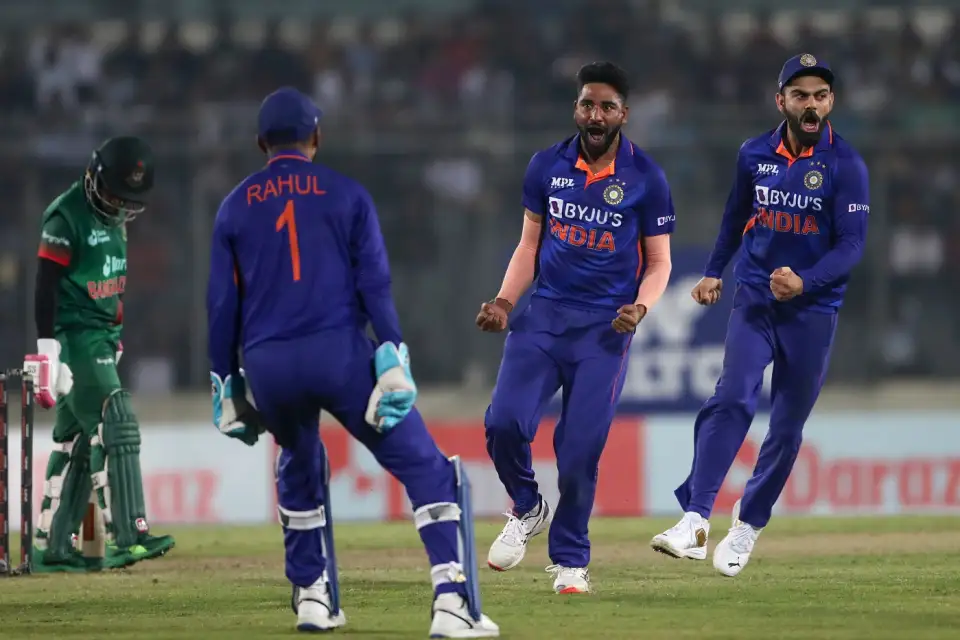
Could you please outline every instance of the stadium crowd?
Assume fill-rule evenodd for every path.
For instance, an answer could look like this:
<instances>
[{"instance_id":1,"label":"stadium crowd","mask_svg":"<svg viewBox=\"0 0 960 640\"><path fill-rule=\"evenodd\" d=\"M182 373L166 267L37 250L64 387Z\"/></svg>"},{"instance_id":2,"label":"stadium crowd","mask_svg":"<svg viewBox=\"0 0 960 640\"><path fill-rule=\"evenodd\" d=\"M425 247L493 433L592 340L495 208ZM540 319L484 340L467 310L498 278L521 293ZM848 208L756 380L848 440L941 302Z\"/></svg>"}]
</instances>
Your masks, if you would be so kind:
<instances>
[{"instance_id":1,"label":"stadium crowd","mask_svg":"<svg viewBox=\"0 0 960 640\"><path fill-rule=\"evenodd\" d=\"M0 148L0 185L7 206L0 220L0 298L0 325L5 336L28 331L30 251L42 206L77 175L94 143L119 128L134 129L157 141L161 184L152 208L130 228L131 299L125 340L131 353L169 375L155 384L202 384L203 363L189 334L202 324L202 277L209 226L221 196L259 162L252 144L252 108L276 85L292 84L312 92L326 113L329 161L370 186L377 200L395 271L398 306L418 355L419 381L461 380L465 362L495 368L497 357L472 330L471 315L479 301L493 292L519 231L519 184L530 153L569 131L574 72L583 62L611 58L628 69L634 86L628 134L662 162L677 194L678 245L711 245L740 141L777 124L772 95L780 62L801 49L832 61L839 78L836 129L859 145L871 168L875 199L870 253L851 292L845 324L872 327L848 354L838 354L837 377L859 378L870 372L922 375L960 374L956 294L960 283L960 165L953 155L960 90L960 14L937 24L873 20L857 12L831 31L780 15L758 16L751 23L729 16L700 16L680 22L620 0L592 0L576 10L542 13L543 3L495 3L468 14L439 17L417 15L369 22L319 21L314 25L275 23L73 24L33 31L0 31L0 121L8 134ZM6 339L0 353L7 361L23 349Z\"/></svg>"}]
</instances>

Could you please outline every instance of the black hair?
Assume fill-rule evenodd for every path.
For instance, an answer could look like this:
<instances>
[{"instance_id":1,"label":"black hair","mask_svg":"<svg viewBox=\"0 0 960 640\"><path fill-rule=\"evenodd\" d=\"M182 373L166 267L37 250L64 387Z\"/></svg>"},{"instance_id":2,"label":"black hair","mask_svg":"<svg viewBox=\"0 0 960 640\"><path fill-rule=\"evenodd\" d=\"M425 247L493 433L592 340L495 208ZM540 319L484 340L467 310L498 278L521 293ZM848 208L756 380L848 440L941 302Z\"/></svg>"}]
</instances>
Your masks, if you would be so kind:
<instances>
[{"instance_id":1,"label":"black hair","mask_svg":"<svg viewBox=\"0 0 960 640\"><path fill-rule=\"evenodd\" d=\"M623 101L627 101L629 94L629 81L626 73L623 69L611 62L595 62L582 66L577 74L578 89L582 90L584 85L592 83L602 83L611 86L620 96Z\"/></svg>"}]
</instances>

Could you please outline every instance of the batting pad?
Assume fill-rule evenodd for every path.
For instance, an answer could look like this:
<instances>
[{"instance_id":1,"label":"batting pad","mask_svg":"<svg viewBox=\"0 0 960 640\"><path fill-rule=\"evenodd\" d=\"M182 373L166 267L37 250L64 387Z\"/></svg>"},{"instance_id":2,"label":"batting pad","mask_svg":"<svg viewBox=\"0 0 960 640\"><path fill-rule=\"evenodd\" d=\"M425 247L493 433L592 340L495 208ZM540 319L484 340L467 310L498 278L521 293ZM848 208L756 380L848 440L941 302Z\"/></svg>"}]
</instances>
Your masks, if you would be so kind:
<instances>
[{"instance_id":1,"label":"batting pad","mask_svg":"<svg viewBox=\"0 0 960 640\"><path fill-rule=\"evenodd\" d=\"M79 435L72 440L57 444L48 461L39 521L36 527L35 546L40 549L49 549L54 555L62 557L68 554L71 544L71 533L80 526L91 491L91 478L88 465L89 444L85 438Z\"/></svg>"},{"instance_id":2,"label":"batting pad","mask_svg":"<svg viewBox=\"0 0 960 640\"><path fill-rule=\"evenodd\" d=\"M321 443L322 464L323 500L316 510L304 512L297 512L286 510L278 506L278 510L281 524L285 529L302 530L321 528L322 554L325 560L325 568L330 605L331 617L335 617L340 614L340 597L338 567L336 558L329 485L330 479L330 467L325 446ZM294 613L298 613L298 605L299 587L292 585L291 605Z\"/></svg>"},{"instance_id":3,"label":"batting pad","mask_svg":"<svg viewBox=\"0 0 960 640\"><path fill-rule=\"evenodd\" d=\"M457 482L457 500L460 511L459 524L459 550L467 597L468 610L474 621L480 621L482 609L478 575L478 566L475 543L471 487L466 471L459 456L452 456L449 460L453 463Z\"/></svg>"},{"instance_id":4,"label":"batting pad","mask_svg":"<svg viewBox=\"0 0 960 640\"><path fill-rule=\"evenodd\" d=\"M118 389L112 393L104 403L102 421L98 426L97 432L91 439L91 475L99 506L102 512L108 539L113 539L119 548L126 548L135 545L140 534L147 533L146 512L143 494L143 484L139 458L141 440L138 422L132 411L129 391Z\"/></svg>"}]
</instances>

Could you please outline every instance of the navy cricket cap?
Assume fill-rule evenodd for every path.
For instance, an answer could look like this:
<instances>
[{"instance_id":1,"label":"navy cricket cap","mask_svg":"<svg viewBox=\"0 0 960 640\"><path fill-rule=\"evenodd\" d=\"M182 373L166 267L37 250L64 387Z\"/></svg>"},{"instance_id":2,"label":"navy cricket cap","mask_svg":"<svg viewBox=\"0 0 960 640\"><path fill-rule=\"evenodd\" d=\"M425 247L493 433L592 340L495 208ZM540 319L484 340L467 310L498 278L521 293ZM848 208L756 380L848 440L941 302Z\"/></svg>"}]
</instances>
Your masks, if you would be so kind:
<instances>
[{"instance_id":1,"label":"navy cricket cap","mask_svg":"<svg viewBox=\"0 0 960 640\"><path fill-rule=\"evenodd\" d=\"M291 144L307 140L316 129L322 116L322 112L311 99L293 87L283 87L268 95L261 104L258 117L258 125L259 135L267 145Z\"/></svg>"},{"instance_id":2,"label":"navy cricket cap","mask_svg":"<svg viewBox=\"0 0 960 640\"><path fill-rule=\"evenodd\" d=\"M781 70L778 81L778 88L781 92L790 81L799 76L807 76L807 75L819 77L826 81L831 87L834 83L834 75L828 63L822 60L819 60L811 54L804 53L793 57L786 61Z\"/></svg>"}]
</instances>

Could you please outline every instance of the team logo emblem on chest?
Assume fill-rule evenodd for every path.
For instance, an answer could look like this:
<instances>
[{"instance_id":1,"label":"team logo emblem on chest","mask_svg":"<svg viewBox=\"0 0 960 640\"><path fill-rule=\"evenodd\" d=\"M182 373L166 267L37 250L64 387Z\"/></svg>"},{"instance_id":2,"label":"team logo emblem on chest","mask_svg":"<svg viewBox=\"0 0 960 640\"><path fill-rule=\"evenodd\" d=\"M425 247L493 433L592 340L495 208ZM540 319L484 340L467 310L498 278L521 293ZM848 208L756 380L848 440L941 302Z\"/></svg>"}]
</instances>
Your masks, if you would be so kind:
<instances>
[{"instance_id":1,"label":"team logo emblem on chest","mask_svg":"<svg viewBox=\"0 0 960 640\"><path fill-rule=\"evenodd\" d=\"M824 184L824 176L823 171L827 171L827 166L824 162L817 160L810 162L811 169L804 175L803 182L804 186L810 190L816 190L822 188Z\"/></svg>"},{"instance_id":2,"label":"team logo emblem on chest","mask_svg":"<svg viewBox=\"0 0 960 640\"><path fill-rule=\"evenodd\" d=\"M823 186L823 177L822 173L816 170L809 170L804 176L803 183L806 188L811 190L815 190Z\"/></svg>"},{"instance_id":3,"label":"team logo emblem on chest","mask_svg":"<svg viewBox=\"0 0 960 640\"><path fill-rule=\"evenodd\" d=\"M604 188L603 194L603 198L606 203L610 205L619 205L623 200L625 195L623 186L619 184L610 184Z\"/></svg>"}]
</instances>

